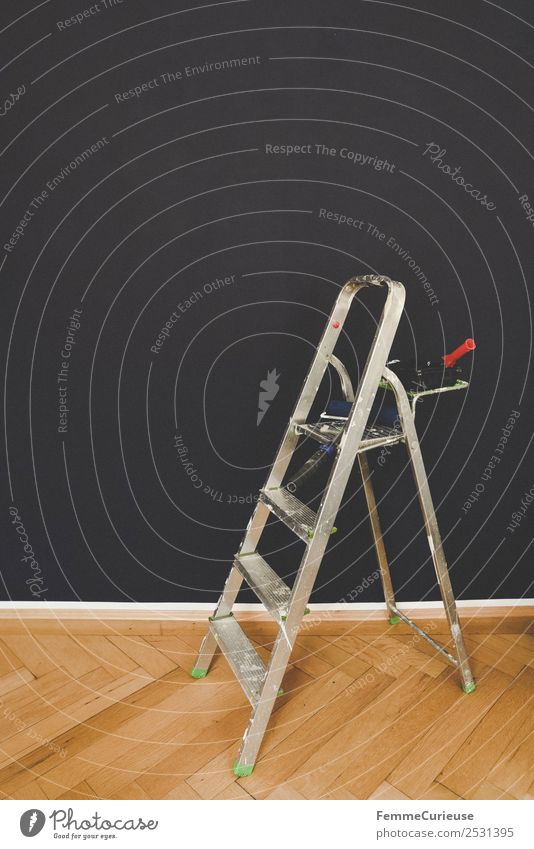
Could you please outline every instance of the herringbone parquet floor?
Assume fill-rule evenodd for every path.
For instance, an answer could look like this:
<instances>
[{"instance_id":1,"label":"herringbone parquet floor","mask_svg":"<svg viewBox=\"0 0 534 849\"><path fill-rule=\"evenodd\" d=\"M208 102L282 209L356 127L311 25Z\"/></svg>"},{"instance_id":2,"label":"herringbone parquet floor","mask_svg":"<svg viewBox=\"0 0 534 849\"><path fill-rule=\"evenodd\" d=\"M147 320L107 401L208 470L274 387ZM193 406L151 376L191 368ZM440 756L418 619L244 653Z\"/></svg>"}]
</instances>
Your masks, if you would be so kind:
<instances>
[{"instance_id":1,"label":"herringbone parquet floor","mask_svg":"<svg viewBox=\"0 0 534 849\"><path fill-rule=\"evenodd\" d=\"M299 638L253 775L237 781L230 768L249 715L248 703L221 655L217 655L207 679L194 680L189 675L204 628L204 622L136 622L0 621L0 797L24 799L96 798L103 799L284 798L490 799L534 797L534 636L525 616L506 621L466 622L466 637L478 684L477 692L467 696L459 688L455 674L430 647L403 625L392 627L381 621L311 621ZM252 620L243 627L263 653L274 636L271 623ZM444 621L420 622L445 641Z\"/></svg>"}]
</instances>

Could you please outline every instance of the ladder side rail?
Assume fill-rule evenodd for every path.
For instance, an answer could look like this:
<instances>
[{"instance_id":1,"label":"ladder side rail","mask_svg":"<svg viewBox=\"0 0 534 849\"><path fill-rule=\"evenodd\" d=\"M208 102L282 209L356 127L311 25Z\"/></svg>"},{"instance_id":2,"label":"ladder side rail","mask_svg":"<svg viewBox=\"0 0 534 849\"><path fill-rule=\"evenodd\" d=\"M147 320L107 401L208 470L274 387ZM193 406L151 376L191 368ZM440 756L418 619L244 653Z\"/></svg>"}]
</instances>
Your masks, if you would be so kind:
<instances>
[{"instance_id":1,"label":"ladder side rail","mask_svg":"<svg viewBox=\"0 0 534 849\"><path fill-rule=\"evenodd\" d=\"M391 623L396 614L396 606L395 595L386 551L376 502L369 464L366 452L359 452L358 457L359 464L374 543L387 610L388 619Z\"/></svg>"},{"instance_id":2,"label":"ladder side rail","mask_svg":"<svg viewBox=\"0 0 534 849\"><path fill-rule=\"evenodd\" d=\"M395 394L398 412L410 459L429 546L446 615L455 647L464 689L468 692L474 688L474 682L462 633L438 524L421 451L412 411L406 391L399 377L389 369L384 368L384 377L390 384Z\"/></svg>"}]
</instances>

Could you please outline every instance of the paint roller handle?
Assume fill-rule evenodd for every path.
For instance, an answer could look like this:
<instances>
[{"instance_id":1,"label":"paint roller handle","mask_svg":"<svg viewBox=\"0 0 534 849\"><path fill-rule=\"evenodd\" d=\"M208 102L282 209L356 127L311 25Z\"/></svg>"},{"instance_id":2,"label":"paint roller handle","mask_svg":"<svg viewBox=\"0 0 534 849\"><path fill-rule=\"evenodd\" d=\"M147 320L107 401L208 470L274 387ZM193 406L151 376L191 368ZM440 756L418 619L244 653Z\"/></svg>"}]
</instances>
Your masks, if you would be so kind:
<instances>
[{"instance_id":1,"label":"paint roller handle","mask_svg":"<svg viewBox=\"0 0 534 849\"><path fill-rule=\"evenodd\" d=\"M312 478L328 459L333 457L335 453L335 443L329 443L321 446L300 468L293 476L286 486L286 488L290 493L294 493L304 485L308 480Z\"/></svg>"},{"instance_id":2,"label":"paint roller handle","mask_svg":"<svg viewBox=\"0 0 534 849\"><path fill-rule=\"evenodd\" d=\"M446 368L450 368L455 365L458 360L466 354L476 348L476 344L473 338L469 338L449 354L444 355L442 358L444 364Z\"/></svg>"}]
</instances>

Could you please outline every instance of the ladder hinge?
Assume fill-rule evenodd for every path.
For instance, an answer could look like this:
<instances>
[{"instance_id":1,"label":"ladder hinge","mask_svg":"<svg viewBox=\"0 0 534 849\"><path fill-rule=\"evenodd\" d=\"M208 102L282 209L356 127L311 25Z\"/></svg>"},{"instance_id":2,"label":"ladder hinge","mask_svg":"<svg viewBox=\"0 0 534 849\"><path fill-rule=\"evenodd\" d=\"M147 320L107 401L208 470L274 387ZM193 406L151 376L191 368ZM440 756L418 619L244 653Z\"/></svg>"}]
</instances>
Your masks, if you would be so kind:
<instances>
[{"instance_id":1,"label":"ladder hinge","mask_svg":"<svg viewBox=\"0 0 534 849\"><path fill-rule=\"evenodd\" d=\"M219 621L226 618L233 617L233 613L231 611L230 613L222 615L223 616L212 616L208 617L210 622L211 621Z\"/></svg>"},{"instance_id":2,"label":"ladder hinge","mask_svg":"<svg viewBox=\"0 0 534 849\"><path fill-rule=\"evenodd\" d=\"M305 607L303 614L303 616L310 614L311 610L307 607ZM287 619L287 615L282 615L280 618L282 622L285 622Z\"/></svg>"},{"instance_id":3,"label":"ladder hinge","mask_svg":"<svg viewBox=\"0 0 534 849\"><path fill-rule=\"evenodd\" d=\"M313 538L315 534L315 529L310 529L307 535L309 539ZM330 535L336 534L338 530L337 526L333 526L330 532Z\"/></svg>"}]
</instances>

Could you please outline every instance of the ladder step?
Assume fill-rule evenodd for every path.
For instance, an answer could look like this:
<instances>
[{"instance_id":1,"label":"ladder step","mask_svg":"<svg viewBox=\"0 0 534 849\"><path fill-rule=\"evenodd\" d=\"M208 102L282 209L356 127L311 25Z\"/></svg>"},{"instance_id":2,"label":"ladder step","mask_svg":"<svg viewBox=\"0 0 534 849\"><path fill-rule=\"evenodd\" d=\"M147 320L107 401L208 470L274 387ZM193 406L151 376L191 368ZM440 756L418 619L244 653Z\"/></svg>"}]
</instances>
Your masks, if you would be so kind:
<instances>
[{"instance_id":1,"label":"ladder step","mask_svg":"<svg viewBox=\"0 0 534 849\"><path fill-rule=\"evenodd\" d=\"M400 429L379 425L366 428L359 446L358 454L366 451L386 445L398 443L404 439L404 433ZM323 444L330 444L345 426L346 420L326 420L315 423L298 425L297 429L299 433L306 435Z\"/></svg>"},{"instance_id":2,"label":"ladder step","mask_svg":"<svg viewBox=\"0 0 534 849\"><path fill-rule=\"evenodd\" d=\"M283 487L266 491L260 490L260 500L303 541L308 542L314 531L316 523L316 515L311 509Z\"/></svg>"},{"instance_id":3,"label":"ladder step","mask_svg":"<svg viewBox=\"0 0 534 849\"><path fill-rule=\"evenodd\" d=\"M252 705L255 706L260 699L261 689L266 673L266 668L262 660L234 617L231 615L218 620L214 619L210 620L209 625L210 630Z\"/></svg>"},{"instance_id":4,"label":"ladder step","mask_svg":"<svg viewBox=\"0 0 534 849\"><path fill-rule=\"evenodd\" d=\"M323 444L330 444L345 427L346 420L327 420L314 423L307 423L299 424L295 427L298 433L309 436L316 441Z\"/></svg>"},{"instance_id":5,"label":"ladder step","mask_svg":"<svg viewBox=\"0 0 534 849\"><path fill-rule=\"evenodd\" d=\"M285 583L258 553L254 552L246 555L236 556L235 563L237 569L267 610L276 621L282 622L287 615L291 597L291 590Z\"/></svg>"}]
</instances>

